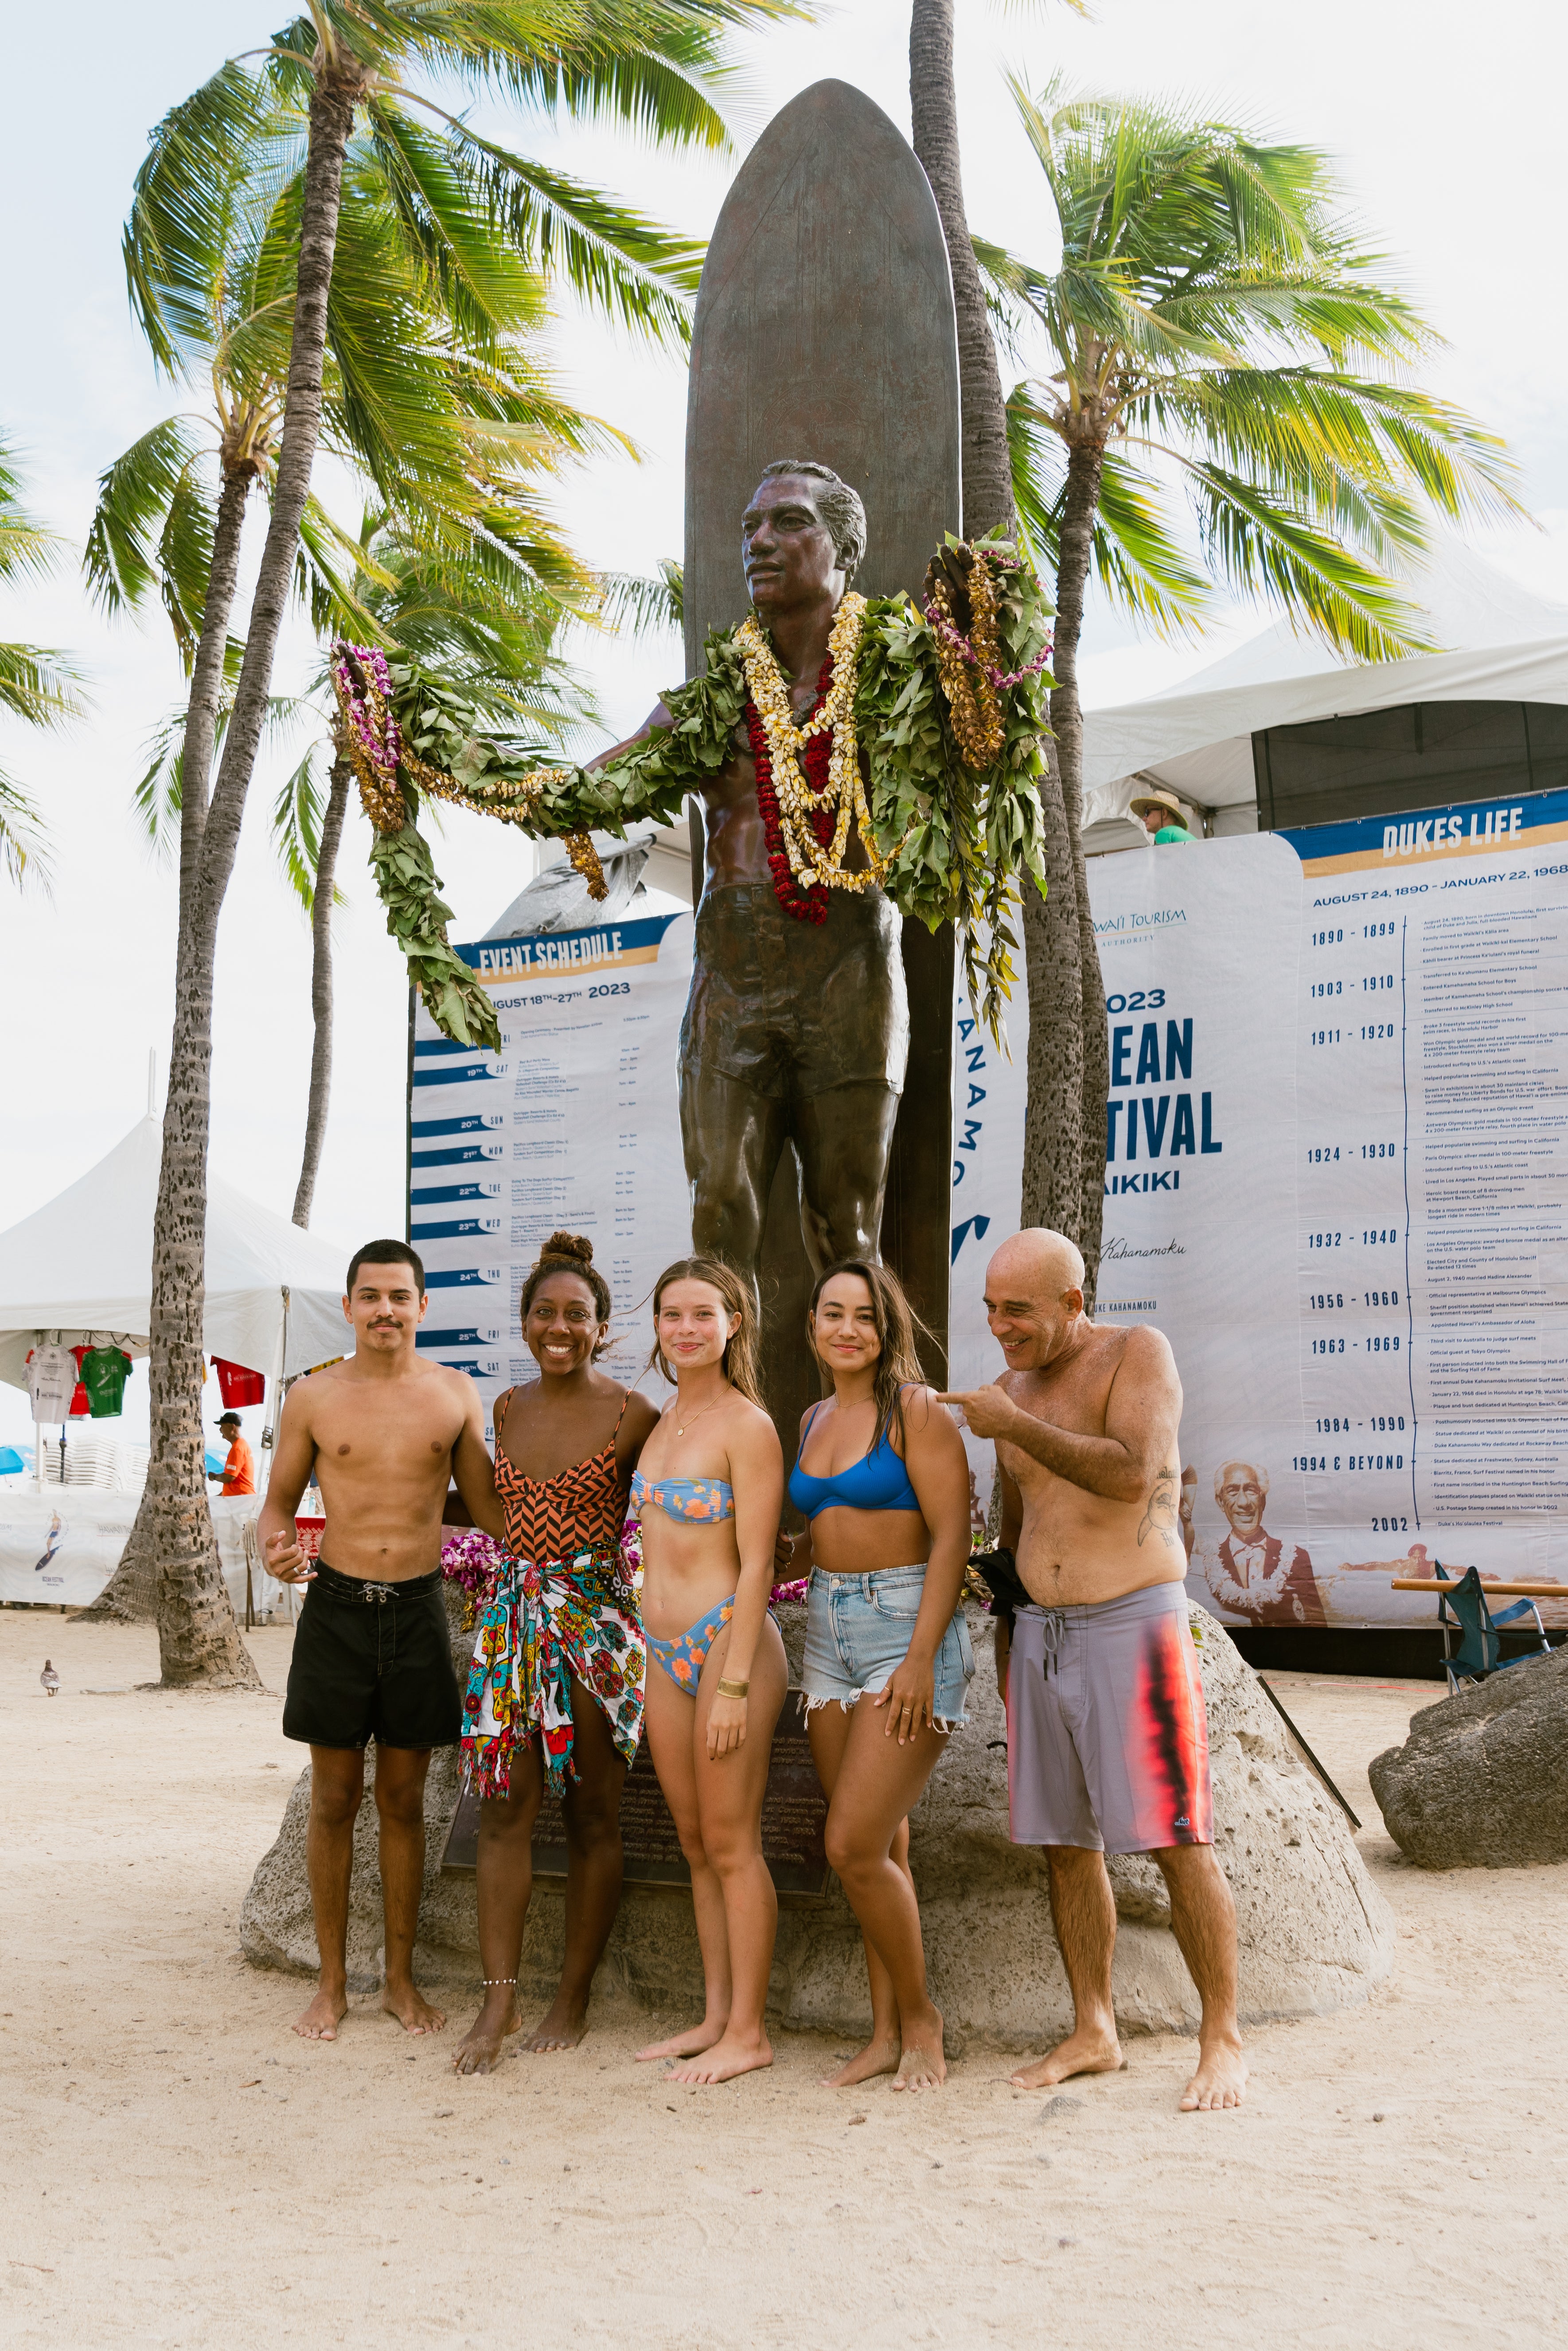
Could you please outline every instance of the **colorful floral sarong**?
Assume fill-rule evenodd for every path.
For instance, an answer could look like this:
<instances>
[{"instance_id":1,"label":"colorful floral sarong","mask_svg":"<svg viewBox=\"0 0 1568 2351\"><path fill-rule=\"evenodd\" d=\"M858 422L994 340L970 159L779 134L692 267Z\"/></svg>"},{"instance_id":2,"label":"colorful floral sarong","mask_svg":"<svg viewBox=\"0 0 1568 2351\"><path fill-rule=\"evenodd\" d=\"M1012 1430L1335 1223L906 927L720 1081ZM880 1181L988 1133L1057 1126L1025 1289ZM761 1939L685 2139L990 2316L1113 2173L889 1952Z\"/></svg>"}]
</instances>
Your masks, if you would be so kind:
<instances>
[{"instance_id":1,"label":"colorful floral sarong","mask_svg":"<svg viewBox=\"0 0 1568 2351\"><path fill-rule=\"evenodd\" d=\"M559 1797L569 1776L575 1780L570 1681L573 1676L591 1693L610 1725L615 1746L631 1765L642 1732L646 1650L635 1594L617 1575L615 1556L586 1551L569 1560L538 1563L508 1557L504 1562L494 1593L479 1622L465 1699L464 1762L466 1782L484 1798L509 1794L512 1761L517 1750L537 1737L549 1787Z\"/></svg>"}]
</instances>

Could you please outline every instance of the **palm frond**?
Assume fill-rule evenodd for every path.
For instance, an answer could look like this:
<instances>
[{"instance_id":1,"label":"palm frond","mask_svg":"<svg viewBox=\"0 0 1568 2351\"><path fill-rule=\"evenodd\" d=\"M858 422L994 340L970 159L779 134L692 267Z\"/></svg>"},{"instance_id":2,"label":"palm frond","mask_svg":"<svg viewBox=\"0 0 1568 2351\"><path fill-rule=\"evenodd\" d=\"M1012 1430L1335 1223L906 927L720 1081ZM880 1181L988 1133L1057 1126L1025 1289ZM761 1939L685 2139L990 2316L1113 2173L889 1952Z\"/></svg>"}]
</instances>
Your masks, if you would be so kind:
<instances>
[{"instance_id":1,"label":"palm frond","mask_svg":"<svg viewBox=\"0 0 1568 2351\"><path fill-rule=\"evenodd\" d=\"M614 323L672 349L684 350L690 337L689 304L700 277L705 246L660 227L646 216L559 172L507 151L463 126L452 134L460 155L486 196L492 220L527 260L548 278L559 277L588 306Z\"/></svg>"},{"instance_id":2,"label":"palm frond","mask_svg":"<svg viewBox=\"0 0 1568 2351\"><path fill-rule=\"evenodd\" d=\"M232 59L166 115L152 133L148 153L137 173L121 245L131 308L160 371L172 376L184 372L211 349L216 303L233 252L240 213L265 197L268 152L288 131L267 81Z\"/></svg>"},{"instance_id":3,"label":"palm frond","mask_svg":"<svg viewBox=\"0 0 1568 2351\"><path fill-rule=\"evenodd\" d=\"M64 542L59 535L36 520L25 509L22 495L22 475L8 439L0 434L0 582L46 578L53 569Z\"/></svg>"},{"instance_id":4,"label":"palm frond","mask_svg":"<svg viewBox=\"0 0 1568 2351\"><path fill-rule=\"evenodd\" d=\"M79 691L80 674L66 657L51 650L19 643L0 643L0 708L35 727L46 728L72 721L83 716L85 705Z\"/></svg>"},{"instance_id":5,"label":"palm frond","mask_svg":"<svg viewBox=\"0 0 1568 2351\"><path fill-rule=\"evenodd\" d=\"M329 744L318 740L310 744L290 774L281 782L275 802L271 827L273 844L287 882L308 916L313 912L317 872L320 852L320 831L329 785L331 753ZM334 904L343 903L340 893L333 889Z\"/></svg>"},{"instance_id":6,"label":"palm frond","mask_svg":"<svg viewBox=\"0 0 1568 2351\"><path fill-rule=\"evenodd\" d=\"M201 455L204 436L194 418L175 414L152 428L99 475L97 501L86 544L83 566L93 599L113 614L132 610L165 589L161 550L172 507ZM205 593L205 572L193 600L196 629ZM186 541L177 539L182 580L185 577ZM192 615L187 608L183 623L188 630Z\"/></svg>"},{"instance_id":7,"label":"palm frond","mask_svg":"<svg viewBox=\"0 0 1568 2351\"><path fill-rule=\"evenodd\" d=\"M1161 631L1192 629L1206 609L1205 587L1164 514L1155 474L1139 470L1138 451L1181 466L1193 494L1205 566L1233 589L1292 611L1335 648L1377 660L1422 643L1418 620L1393 579L1427 545L1434 516L1518 514L1517 475L1500 441L1461 410L1409 383L1406 371L1437 339L1343 216L1328 158L1301 143L1266 143L1249 130L1166 103L1069 94L1059 80L1037 93L1011 76L1013 101L1059 219L1062 256L1049 271L977 239L977 256L999 340L1015 352L1043 333L1053 358L1009 402L1009 426L1020 525L1040 548L1051 547L1060 521L1062 439L1091 443L1104 455L1092 560L1111 597Z\"/></svg>"},{"instance_id":8,"label":"palm frond","mask_svg":"<svg viewBox=\"0 0 1568 2351\"><path fill-rule=\"evenodd\" d=\"M1209 463L1189 461L1186 468L1204 550L1213 569L1240 594L1270 603L1305 623L1331 649L1368 664L1437 650L1412 605L1392 582L1301 513L1260 492L1253 482Z\"/></svg>"},{"instance_id":9,"label":"palm frond","mask_svg":"<svg viewBox=\"0 0 1568 2351\"><path fill-rule=\"evenodd\" d=\"M616 121L663 146L728 152L729 135L719 103L735 92L740 75L722 45L726 31L789 20L811 22L816 11L791 0L586 0L570 10L473 9L455 5L422 7L408 49L426 67L455 71L472 87L499 92L532 109L559 110L580 120Z\"/></svg>"},{"instance_id":10,"label":"palm frond","mask_svg":"<svg viewBox=\"0 0 1568 2351\"><path fill-rule=\"evenodd\" d=\"M612 572L599 575L603 623L613 630L628 630L635 636L681 633L684 629L684 566L673 558L660 559L654 577Z\"/></svg>"},{"instance_id":11,"label":"palm frond","mask_svg":"<svg viewBox=\"0 0 1568 2351\"><path fill-rule=\"evenodd\" d=\"M39 811L23 787L0 769L0 867L19 888L29 877L39 882L47 893L49 885L48 865L43 844L43 828Z\"/></svg>"},{"instance_id":12,"label":"palm frond","mask_svg":"<svg viewBox=\"0 0 1568 2351\"><path fill-rule=\"evenodd\" d=\"M400 233L411 262L426 278L434 308L451 320L465 348L472 352L497 350L506 338L540 326L547 306L539 275L508 242L495 235L486 189L463 169L462 152L452 141L413 121L403 109L383 99L370 116L366 172L356 175L356 193L365 201L372 185L381 199L383 233Z\"/></svg>"}]
</instances>

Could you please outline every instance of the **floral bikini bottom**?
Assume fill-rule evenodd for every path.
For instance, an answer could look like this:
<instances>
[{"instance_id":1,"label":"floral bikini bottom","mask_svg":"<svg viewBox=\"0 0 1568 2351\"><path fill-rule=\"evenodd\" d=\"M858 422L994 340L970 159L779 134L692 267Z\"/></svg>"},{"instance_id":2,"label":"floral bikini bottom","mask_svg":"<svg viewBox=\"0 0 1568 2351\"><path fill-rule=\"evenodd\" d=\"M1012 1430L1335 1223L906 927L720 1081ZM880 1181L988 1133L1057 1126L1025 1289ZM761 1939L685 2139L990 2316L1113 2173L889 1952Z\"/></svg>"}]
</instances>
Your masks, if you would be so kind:
<instances>
[{"instance_id":1,"label":"floral bikini bottom","mask_svg":"<svg viewBox=\"0 0 1568 2351\"><path fill-rule=\"evenodd\" d=\"M736 1597L734 1593L714 1606L683 1635L664 1640L643 1628L643 1635L649 1657L657 1663L679 1689L695 1698L703 1668L717 1636L733 1616Z\"/></svg>"}]
</instances>

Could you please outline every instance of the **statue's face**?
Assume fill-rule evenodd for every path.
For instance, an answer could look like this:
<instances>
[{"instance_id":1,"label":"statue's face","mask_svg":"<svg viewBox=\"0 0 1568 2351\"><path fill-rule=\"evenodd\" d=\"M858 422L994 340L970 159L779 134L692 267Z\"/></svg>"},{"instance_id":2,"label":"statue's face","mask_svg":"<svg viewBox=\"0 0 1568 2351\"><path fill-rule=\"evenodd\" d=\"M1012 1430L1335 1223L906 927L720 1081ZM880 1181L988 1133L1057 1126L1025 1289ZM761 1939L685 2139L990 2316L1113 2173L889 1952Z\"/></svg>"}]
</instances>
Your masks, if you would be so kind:
<instances>
[{"instance_id":1,"label":"statue's face","mask_svg":"<svg viewBox=\"0 0 1568 2351\"><path fill-rule=\"evenodd\" d=\"M1220 1489L1218 1498L1221 1509L1234 1533L1249 1541L1255 1540L1262 1527L1265 1494L1257 1471L1250 1465L1232 1464Z\"/></svg>"},{"instance_id":2,"label":"statue's face","mask_svg":"<svg viewBox=\"0 0 1568 2351\"><path fill-rule=\"evenodd\" d=\"M836 605L842 596L845 583L831 535L821 518L813 494L815 486L810 476L776 476L762 482L742 518L743 563L751 601L761 617L828 601Z\"/></svg>"}]
</instances>

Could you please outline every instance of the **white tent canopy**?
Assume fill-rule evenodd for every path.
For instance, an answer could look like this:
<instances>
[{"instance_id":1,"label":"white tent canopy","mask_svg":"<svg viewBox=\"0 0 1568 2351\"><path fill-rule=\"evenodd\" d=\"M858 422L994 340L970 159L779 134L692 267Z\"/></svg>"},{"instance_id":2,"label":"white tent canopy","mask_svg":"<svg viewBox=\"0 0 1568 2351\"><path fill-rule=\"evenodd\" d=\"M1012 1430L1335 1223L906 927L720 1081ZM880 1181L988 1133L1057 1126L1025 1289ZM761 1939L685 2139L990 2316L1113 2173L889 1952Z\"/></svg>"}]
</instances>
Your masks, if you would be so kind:
<instances>
[{"instance_id":1,"label":"white tent canopy","mask_svg":"<svg viewBox=\"0 0 1568 2351\"><path fill-rule=\"evenodd\" d=\"M1134 795L1156 782L1207 810L1249 807L1256 799L1251 737L1256 732L1419 703L1487 701L1568 704L1568 608L1536 597L1455 540L1446 540L1409 584L1411 599L1425 612L1428 635L1449 650L1396 662L1357 665L1337 662L1282 621L1180 685L1134 703L1084 713L1084 826L1124 816Z\"/></svg>"},{"instance_id":2,"label":"white tent canopy","mask_svg":"<svg viewBox=\"0 0 1568 2351\"><path fill-rule=\"evenodd\" d=\"M26 1358L39 1332L58 1332L65 1344L81 1343L94 1333L111 1332L133 1353L145 1353L150 1324L153 1218L162 1149L162 1122L150 1115L140 1122L104 1159L46 1206L0 1235L0 1379L26 1387ZM223 1179L208 1175L204 1350L274 1376L287 1324L282 1366L285 1378L343 1353L349 1335L340 1310L348 1253L254 1202Z\"/></svg>"}]
</instances>

